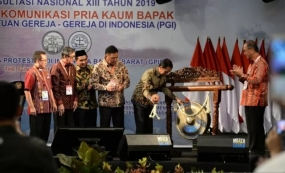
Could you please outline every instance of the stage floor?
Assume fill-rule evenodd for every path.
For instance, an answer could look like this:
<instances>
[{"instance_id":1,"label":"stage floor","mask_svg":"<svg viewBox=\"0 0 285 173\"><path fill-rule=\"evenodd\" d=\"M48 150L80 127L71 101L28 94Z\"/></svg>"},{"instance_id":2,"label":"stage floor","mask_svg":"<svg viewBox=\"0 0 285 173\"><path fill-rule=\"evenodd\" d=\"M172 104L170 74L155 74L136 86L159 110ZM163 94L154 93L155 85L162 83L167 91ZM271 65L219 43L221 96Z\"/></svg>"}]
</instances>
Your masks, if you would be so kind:
<instances>
[{"instance_id":1,"label":"stage floor","mask_svg":"<svg viewBox=\"0 0 285 173\"><path fill-rule=\"evenodd\" d=\"M192 167L193 168L197 169L202 170L205 172L211 172L215 167L217 172L222 170L225 172L249 172L249 164L247 163L231 163L211 162L197 162L197 157L196 159L197 152L195 151L190 151L192 152L186 151L188 152L182 152L182 153L181 157L172 157L172 159L167 161L149 161L150 165L150 168L154 169L154 168L157 162L158 163L163 166L163 168L166 172L170 172L170 173L174 172L174 169L177 164L180 164L184 170L184 172L191 172ZM112 166L112 170L114 170L118 167L119 167L123 170L127 169L126 168L126 161L122 161L118 158L114 158L113 161L105 161L108 163ZM57 157L54 157L57 163L59 167L60 165ZM138 162L134 161L129 161L135 165L139 163Z\"/></svg>"},{"instance_id":2,"label":"stage floor","mask_svg":"<svg viewBox=\"0 0 285 173\"><path fill-rule=\"evenodd\" d=\"M197 141L193 141L193 143L187 147L183 146L176 146L174 145L173 151L176 151L173 153L180 153L182 154L174 155L172 156L171 160L165 161L149 161L150 165L151 170L152 169L156 166L156 162L163 166L164 171L166 172L170 172L170 173L174 172L175 166L179 163L183 169L185 173L187 172L191 172L193 168L197 170L202 170L205 172L211 172L216 167L216 171L233 172L250 172L250 165L249 163L239 162L238 161L229 163L218 161L214 162L198 162L197 159ZM105 161L108 163L112 166L112 170L114 170L118 167L119 167L123 170L127 169L126 168L126 161L122 161L118 158L113 158L113 160L111 161ZM56 156L54 157L59 168L61 165L57 157ZM129 161L131 162L135 165L139 164L138 163L137 161Z\"/></svg>"},{"instance_id":3,"label":"stage floor","mask_svg":"<svg viewBox=\"0 0 285 173\"><path fill-rule=\"evenodd\" d=\"M174 172L174 168L178 163L183 168L185 172L191 172L192 167L193 168L197 169L202 170L205 172L211 172L215 167L217 172L222 170L225 172L249 172L249 164L241 163L224 163L204 162L197 162L195 158L173 158L169 161L152 161L148 162L151 164L151 167L153 170L157 162L158 163L163 166L164 170L167 171ZM116 160L108 162L113 167L111 168L115 169L119 166L123 171L126 167L126 166L125 162L119 160ZM131 162L135 164L137 163L133 162Z\"/></svg>"}]
</instances>

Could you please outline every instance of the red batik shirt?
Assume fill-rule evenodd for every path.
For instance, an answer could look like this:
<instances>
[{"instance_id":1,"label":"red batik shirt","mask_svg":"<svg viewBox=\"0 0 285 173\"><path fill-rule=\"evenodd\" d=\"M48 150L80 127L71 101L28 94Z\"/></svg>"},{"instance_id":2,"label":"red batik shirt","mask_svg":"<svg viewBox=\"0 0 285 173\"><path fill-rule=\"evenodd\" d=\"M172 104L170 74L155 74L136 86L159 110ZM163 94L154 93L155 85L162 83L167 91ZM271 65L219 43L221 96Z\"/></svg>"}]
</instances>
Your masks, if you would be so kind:
<instances>
[{"instance_id":1,"label":"red batik shirt","mask_svg":"<svg viewBox=\"0 0 285 173\"><path fill-rule=\"evenodd\" d=\"M71 64L63 66L60 61L58 62L52 66L51 71L51 79L53 88L53 92L57 105L63 104L65 109L73 109L74 100L75 101L77 101L77 95L75 90L76 86L75 81L76 71L75 66ZM72 86L72 95L67 95L66 92L66 86L70 86L68 85Z\"/></svg>"},{"instance_id":2,"label":"red batik shirt","mask_svg":"<svg viewBox=\"0 0 285 173\"><path fill-rule=\"evenodd\" d=\"M240 81L245 84L245 81L247 81L247 86L246 90L245 87L242 92L241 100L240 104L244 106L267 106L268 104L267 93L268 95L268 74L269 70L267 62L261 57L260 57L256 59L256 61L251 63L248 68L247 73L244 77L240 78Z\"/></svg>"},{"instance_id":3,"label":"red batik shirt","mask_svg":"<svg viewBox=\"0 0 285 173\"><path fill-rule=\"evenodd\" d=\"M51 92L50 92L52 88L50 75L47 70L43 69L39 69L35 67L32 67L26 72L24 86L25 84L25 91L30 91L33 103L37 114L44 113L51 113L52 111L52 100ZM48 91L48 100L43 102L42 97L42 91ZM28 106L28 113L30 116L30 106Z\"/></svg>"}]
</instances>

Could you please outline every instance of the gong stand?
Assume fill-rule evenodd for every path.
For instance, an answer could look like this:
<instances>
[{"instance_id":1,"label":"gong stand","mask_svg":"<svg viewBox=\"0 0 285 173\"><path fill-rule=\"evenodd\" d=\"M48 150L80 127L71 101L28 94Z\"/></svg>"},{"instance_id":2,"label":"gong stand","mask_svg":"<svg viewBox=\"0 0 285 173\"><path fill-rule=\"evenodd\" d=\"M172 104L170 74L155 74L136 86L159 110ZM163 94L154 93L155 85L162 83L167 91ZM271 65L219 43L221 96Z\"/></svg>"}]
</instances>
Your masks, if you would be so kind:
<instances>
[{"instance_id":1,"label":"gong stand","mask_svg":"<svg viewBox=\"0 0 285 173\"><path fill-rule=\"evenodd\" d=\"M222 76L221 72L211 70L201 67L185 67L185 68L169 73L166 77L166 83L172 85L167 87L173 92L181 92L186 91L190 92L203 91L203 92L208 91L213 91L213 99L214 107L212 123L212 134L214 135L218 133L219 106L221 99L221 90L233 90L235 86L231 85L222 85ZM172 138L172 117L171 113L172 113L171 109L172 99L167 96L166 95L165 100L167 108L167 113L166 117L167 119L166 124L167 132ZM175 86L176 83L189 83L191 82L207 82L210 84L208 85L182 86Z\"/></svg>"}]
</instances>

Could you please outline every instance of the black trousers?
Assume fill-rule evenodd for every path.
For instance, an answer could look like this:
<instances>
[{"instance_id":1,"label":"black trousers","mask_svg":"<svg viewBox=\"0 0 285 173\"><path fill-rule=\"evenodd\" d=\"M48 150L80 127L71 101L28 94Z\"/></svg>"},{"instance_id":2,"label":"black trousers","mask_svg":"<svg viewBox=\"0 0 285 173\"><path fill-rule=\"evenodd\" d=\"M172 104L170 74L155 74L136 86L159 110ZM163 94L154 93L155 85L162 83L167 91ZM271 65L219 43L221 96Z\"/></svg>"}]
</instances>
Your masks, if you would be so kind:
<instances>
[{"instance_id":1,"label":"black trousers","mask_svg":"<svg viewBox=\"0 0 285 173\"><path fill-rule=\"evenodd\" d=\"M85 109L77 108L74 114L74 126L77 127L96 127L97 125L97 109Z\"/></svg>"},{"instance_id":2,"label":"black trousers","mask_svg":"<svg viewBox=\"0 0 285 173\"><path fill-rule=\"evenodd\" d=\"M37 114L37 116L31 115L29 115L30 132L30 136L38 137L46 142L48 141L48 139L50 131L51 117L51 113L43 113L41 114Z\"/></svg>"},{"instance_id":3,"label":"black trousers","mask_svg":"<svg viewBox=\"0 0 285 173\"><path fill-rule=\"evenodd\" d=\"M124 127L124 106L120 107L107 107L99 106L100 120L100 127L109 127L112 119L113 127L122 128Z\"/></svg>"},{"instance_id":4,"label":"black trousers","mask_svg":"<svg viewBox=\"0 0 285 173\"><path fill-rule=\"evenodd\" d=\"M143 106L135 102L133 102L134 113L136 126L136 134L152 134L153 132L153 118L150 118L149 116L153 108L153 106Z\"/></svg>"},{"instance_id":5,"label":"black trousers","mask_svg":"<svg viewBox=\"0 0 285 173\"><path fill-rule=\"evenodd\" d=\"M65 113L61 116L59 116L59 112L54 113L54 133L55 133L58 127L74 127L74 120L73 113L74 115L73 109L65 109L64 112Z\"/></svg>"},{"instance_id":6,"label":"black trousers","mask_svg":"<svg viewBox=\"0 0 285 173\"><path fill-rule=\"evenodd\" d=\"M257 106L245 106L245 111L246 119L248 134L249 144L249 148L250 154L253 154L263 156L265 153L265 140L264 121L264 117L265 107Z\"/></svg>"}]
</instances>

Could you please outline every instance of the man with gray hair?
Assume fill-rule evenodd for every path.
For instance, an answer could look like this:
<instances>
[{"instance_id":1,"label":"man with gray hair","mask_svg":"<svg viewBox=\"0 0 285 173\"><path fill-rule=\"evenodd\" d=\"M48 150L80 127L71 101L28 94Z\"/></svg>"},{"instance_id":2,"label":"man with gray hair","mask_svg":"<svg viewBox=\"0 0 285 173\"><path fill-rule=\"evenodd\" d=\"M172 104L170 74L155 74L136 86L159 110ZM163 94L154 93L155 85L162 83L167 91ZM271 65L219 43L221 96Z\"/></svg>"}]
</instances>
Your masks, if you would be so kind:
<instances>
[{"instance_id":1,"label":"man with gray hair","mask_svg":"<svg viewBox=\"0 0 285 173\"><path fill-rule=\"evenodd\" d=\"M58 111L54 116L54 130L56 131L57 127L73 127L74 125L73 113L77 107L77 95L75 90L76 84L75 78L76 74L76 70L74 65L72 64L74 56L75 56L75 51L73 48L69 47L65 47L62 52L62 56L59 62L58 62L52 66L51 71L51 78L53 89L54 96L57 104L58 106Z\"/></svg>"},{"instance_id":2,"label":"man with gray hair","mask_svg":"<svg viewBox=\"0 0 285 173\"><path fill-rule=\"evenodd\" d=\"M267 63L264 58L259 54L259 50L257 45L254 40L248 40L243 46L244 55L250 60L250 64L245 75L243 72L243 68L233 64L233 70L232 68L231 73L239 78L239 81L243 83L243 87L240 104L245 107L246 124L247 126L249 145L249 149L251 161L250 168L252 172L255 166L255 161L258 157L262 156L263 157L265 153L265 142L264 119L264 114L265 110L268 105L268 97L269 67Z\"/></svg>"}]
</instances>

